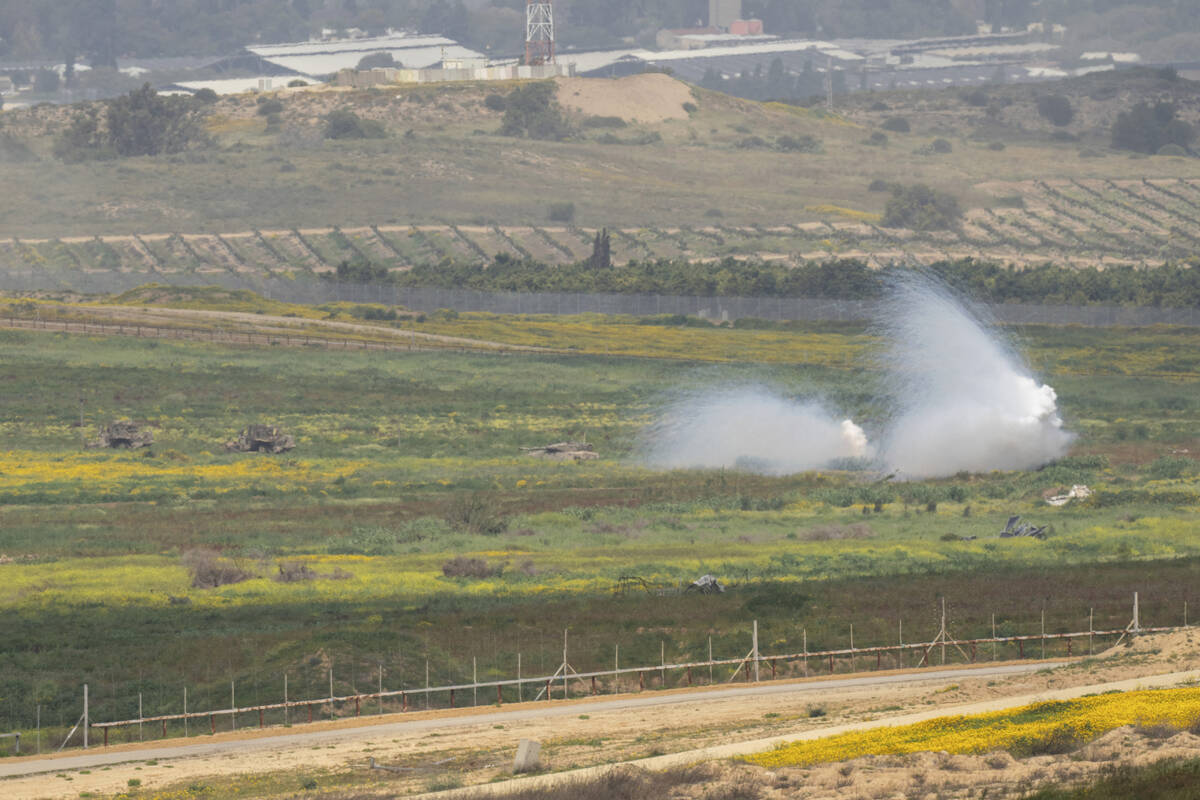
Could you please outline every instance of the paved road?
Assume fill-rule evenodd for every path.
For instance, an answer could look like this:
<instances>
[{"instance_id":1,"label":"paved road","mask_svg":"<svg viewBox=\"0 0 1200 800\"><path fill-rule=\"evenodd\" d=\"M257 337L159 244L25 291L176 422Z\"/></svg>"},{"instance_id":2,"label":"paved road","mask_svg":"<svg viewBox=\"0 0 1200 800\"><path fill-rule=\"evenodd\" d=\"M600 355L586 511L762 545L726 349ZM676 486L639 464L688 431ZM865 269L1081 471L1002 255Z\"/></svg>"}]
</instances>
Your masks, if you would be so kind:
<instances>
[{"instance_id":1,"label":"paved road","mask_svg":"<svg viewBox=\"0 0 1200 800\"><path fill-rule=\"evenodd\" d=\"M89 769L131 761L164 760L317 745L333 740L401 735L482 725L492 725L578 714L584 706L589 713L643 709L658 706L751 696L816 693L832 689L1011 675L1061 666L1065 661L1039 662L989 667L934 669L922 671L722 688L703 688L695 690L619 697L608 700L555 701L536 705L528 703L517 709L478 712L386 723L322 729L305 732L291 732L245 738L220 738L196 743L154 744L135 749L78 751L50 758L43 757L26 760L5 760L0 765L0 779L76 769Z\"/></svg>"}]
</instances>

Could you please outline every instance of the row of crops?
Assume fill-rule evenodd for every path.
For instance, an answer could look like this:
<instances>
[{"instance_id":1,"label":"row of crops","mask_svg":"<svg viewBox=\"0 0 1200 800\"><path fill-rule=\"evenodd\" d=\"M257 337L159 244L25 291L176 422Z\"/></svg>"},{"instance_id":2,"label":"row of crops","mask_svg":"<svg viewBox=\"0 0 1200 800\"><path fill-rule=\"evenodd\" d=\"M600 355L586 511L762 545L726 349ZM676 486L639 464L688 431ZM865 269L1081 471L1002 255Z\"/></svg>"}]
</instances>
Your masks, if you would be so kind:
<instances>
[{"instance_id":1,"label":"row of crops","mask_svg":"<svg viewBox=\"0 0 1200 800\"><path fill-rule=\"evenodd\" d=\"M995 184L989 187L1000 198L994 207L971 209L958 231L925 233L879 227L867 222L822 222L769 227L712 225L701 227L619 229L611 231L611 251L614 262L657 258L704 260L732 256L794 261L858 258L874 263L924 263L969 257L1015 264L1054 262L1087 266L1102 263L1156 264L1191 255L1200 244L1200 233L1193 224L1200 212L1200 183L1182 180L1070 180ZM221 234L153 234L40 240L0 239L0 267L66 271L314 276L334 271L341 263L368 263L394 270L449 260L462 263L487 262L499 253L551 263L570 263L589 256L596 229L575 227L502 227L495 225L442 225L249 231Z\"/></svg>"}]
</instances>

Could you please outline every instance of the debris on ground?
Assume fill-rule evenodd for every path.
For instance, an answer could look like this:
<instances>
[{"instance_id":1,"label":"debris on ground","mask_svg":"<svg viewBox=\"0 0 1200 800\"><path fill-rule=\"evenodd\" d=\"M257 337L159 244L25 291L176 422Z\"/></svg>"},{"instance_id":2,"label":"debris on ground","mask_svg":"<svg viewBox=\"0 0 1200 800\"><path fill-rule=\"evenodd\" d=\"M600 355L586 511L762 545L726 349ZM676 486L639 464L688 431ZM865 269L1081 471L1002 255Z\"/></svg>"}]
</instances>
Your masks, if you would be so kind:
<instances>
[{"instance_id":1,"label":"debris on ground","mask_svg":"<svg viewBox=\"0 0 1200 800\"><path fill-rule=\"evenodd\" d=\"M1004 530L999 534L1001 538L1022 537L1030 537L1044 540L1046 537L1045 531L1047 526L1038 527L1028 523L1022 522L1019 515L1015 515L1010 517Z\"/></svg>"},{"instance_id":2,"label":"debris on ground","mask_svg":"<svg viewBox=\"0 0 1200 800\"><path fill-rule=\"evenodd\" d=\"M100 428L97 439L87 444L87 448L91 449L104 448L126 448L131 449L151 446L154 440L152 431L141 429L138 424L129 420L116 420Z\"/></svg>"},{"instance_id":3,"label":"debris on ground","mask_svg":"<svg viewBox=\"0 0 1200 800\"><path fill-rule=\"evenodd\" d=\"M691 583L685 591L703 594L716 594L726 592L724 587L712 574L705 574Z\"/></svg>"},{"instance_id":4,"label":"debris on ground","mask_svg":"<svg viewBox=\"0 0 1200 800\"><path fill-rule=\"evenodd\" d=\"M246 427L236 439L225 443L225 449L229 452L263 452L276 454L292 450L295 446L294 438L275 426L263 424L253 424Z\"/></svg>"},{"instance_id":5,"label":"debris on ground","mask_svg":"<svg viewBox=\"0 0 1200 800\"><path fill-rule=\"evenodd\" d=\"M1092 492L1088 486L1084 485L1073 485L1068 492L1047 498L1046 502L1051 505L1057 507L1063 506L1073 500L1084 500L1091 496Z\"/></svg>"},{"instance_id":6,"label":"debris on ground","mask_svg":"<svg viewBox=\"0 0 1200 800\"><path fill-rule=\"evenodd\" d=\"M579 461L599 458L592 445L587 443L565 441L538 447L521 447L522 451L527 455L551 460L562 461L572 460Z\"/></svg>"}]
</instances>

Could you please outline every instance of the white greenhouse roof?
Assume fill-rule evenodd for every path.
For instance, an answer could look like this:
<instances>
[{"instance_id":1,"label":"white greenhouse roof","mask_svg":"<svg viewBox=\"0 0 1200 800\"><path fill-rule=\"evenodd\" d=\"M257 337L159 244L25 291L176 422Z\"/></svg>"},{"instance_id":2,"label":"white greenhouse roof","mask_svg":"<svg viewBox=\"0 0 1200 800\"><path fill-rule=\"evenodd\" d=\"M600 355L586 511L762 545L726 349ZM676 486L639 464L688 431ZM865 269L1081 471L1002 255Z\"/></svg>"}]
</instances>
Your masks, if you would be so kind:
<instances>
[{"instance_id":1,"label":"white greenhouse roof","mask_svg":"<svg viewBox=\"0 0 1200 800\"><path fill-rule=\"evenodd\" d=\"M309 76L329 75L344 69L354 69L362 58L373 53L388 53L405 68L422 69L437 65L445 58L462 59L485 58L483 54L465 47L451 39L438 35L393 34L385 36L353 39L250 46L248 50L268 62L280 67Z\"/></svg>"}]
</instances>

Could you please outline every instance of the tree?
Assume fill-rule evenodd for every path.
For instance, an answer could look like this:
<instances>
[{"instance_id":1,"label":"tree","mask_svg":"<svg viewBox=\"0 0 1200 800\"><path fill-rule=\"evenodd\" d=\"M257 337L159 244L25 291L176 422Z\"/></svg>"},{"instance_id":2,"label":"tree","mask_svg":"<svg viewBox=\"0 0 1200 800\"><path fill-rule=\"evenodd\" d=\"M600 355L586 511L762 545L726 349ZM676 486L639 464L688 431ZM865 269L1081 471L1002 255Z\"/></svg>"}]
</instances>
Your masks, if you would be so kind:
<instances>
[{"instance_id":1,"label":"tree","mask_svg":"<svg viewBox=\"0 0 1200 800\"><path fill-rule=\"evenodd\" d=\"M1176 117L1177 111L1173 103L1159 102L1153 106L1142 101L1129 110L1119 114L1112 127L1112 147L1151 154L1157 153L1164 146L1172 144L1187 149L1195 138L1195 132L1191 125Z\"/></svg>"},{"instance_id":2,"label":"tree","mask_svg":"<svg viewBox=\"0 0 1200 800\"><path fill-rule=\"evenodd\" d=\"M1074 111L1068 98L1059 94L1041 96L1037 100L1037 108L1039 115L1051 122L1056 126L1062 127L1070 124L1073 119Z\"/></svg>"},{"instance_id":3,"label":"tree","mask_svg":"<svg viewBox=\"0 0 1200 800\"><path fill-rule=\"evenodd\" d=\"M368 70L376 68L400 68L402 65L394 59L392 53L383 51L365 55L358 63L356 69L361 70Z\"/></svg>"},{"instance_id":4,"label":"tree","mask_svg":"<svg viewBox=\"0 0 1200 800\"><path fill-rule=\"evenodd\" d=\"M503 135L536 139L559 140L566 138L570 133L570 128L555 97L557 89L555 84L547 81L529 84L515 88L506 98L505 111L501 131Z\"/></svg>"},{"instance_id":5,"label":"tree","mask_svg":"<svg viewBox=\"0 0 1200 800\"><path fill-rule=\"evenodd\" d=\"M921 183L909 186L897 185L893 190L893 194L886 204L882 224L886 227L899 227L922 231L952 228L956 226L961 212L956 198L947 193L938 191Z\"/></svg>"},{"instance_id":6,"label":"tree","mask_svg":"<svg viewBox=\"0 0 1200 800\"><path fill-rule=\"evenodd\" d=\"M386 137L386 130L380 122L373 120L363 120L356 114L348 109L336 109L325 116L324 137L331 139L349 139L382 138Z\"/></svg>"},{"instance_id":7,"label":"tree","mask_svg":"<svg viewBox=\"0 0 1200 800\"><path fill-rule=\"evenodd\" d=\"M590 268L594 270L605 270L611 268L611 251L609 234L606 228L602 228L596 235L593 242L593 250L588 262Z\"/></svg>"},{"instance_id":8,"label":"tree","mask_svg":"<svg viewBox=\"0 0 1200 800\"><path fill-rule=\"evenodd\" d=\"M196 145L208 143L208 137L201 125L202 114L197 103L190 98L179 96L161 96L147 83L143 87L108 102L106 118L107 128L106 143L120 156L136 156L166 154L180 152Z\"/></svg>"}]
</instances>

